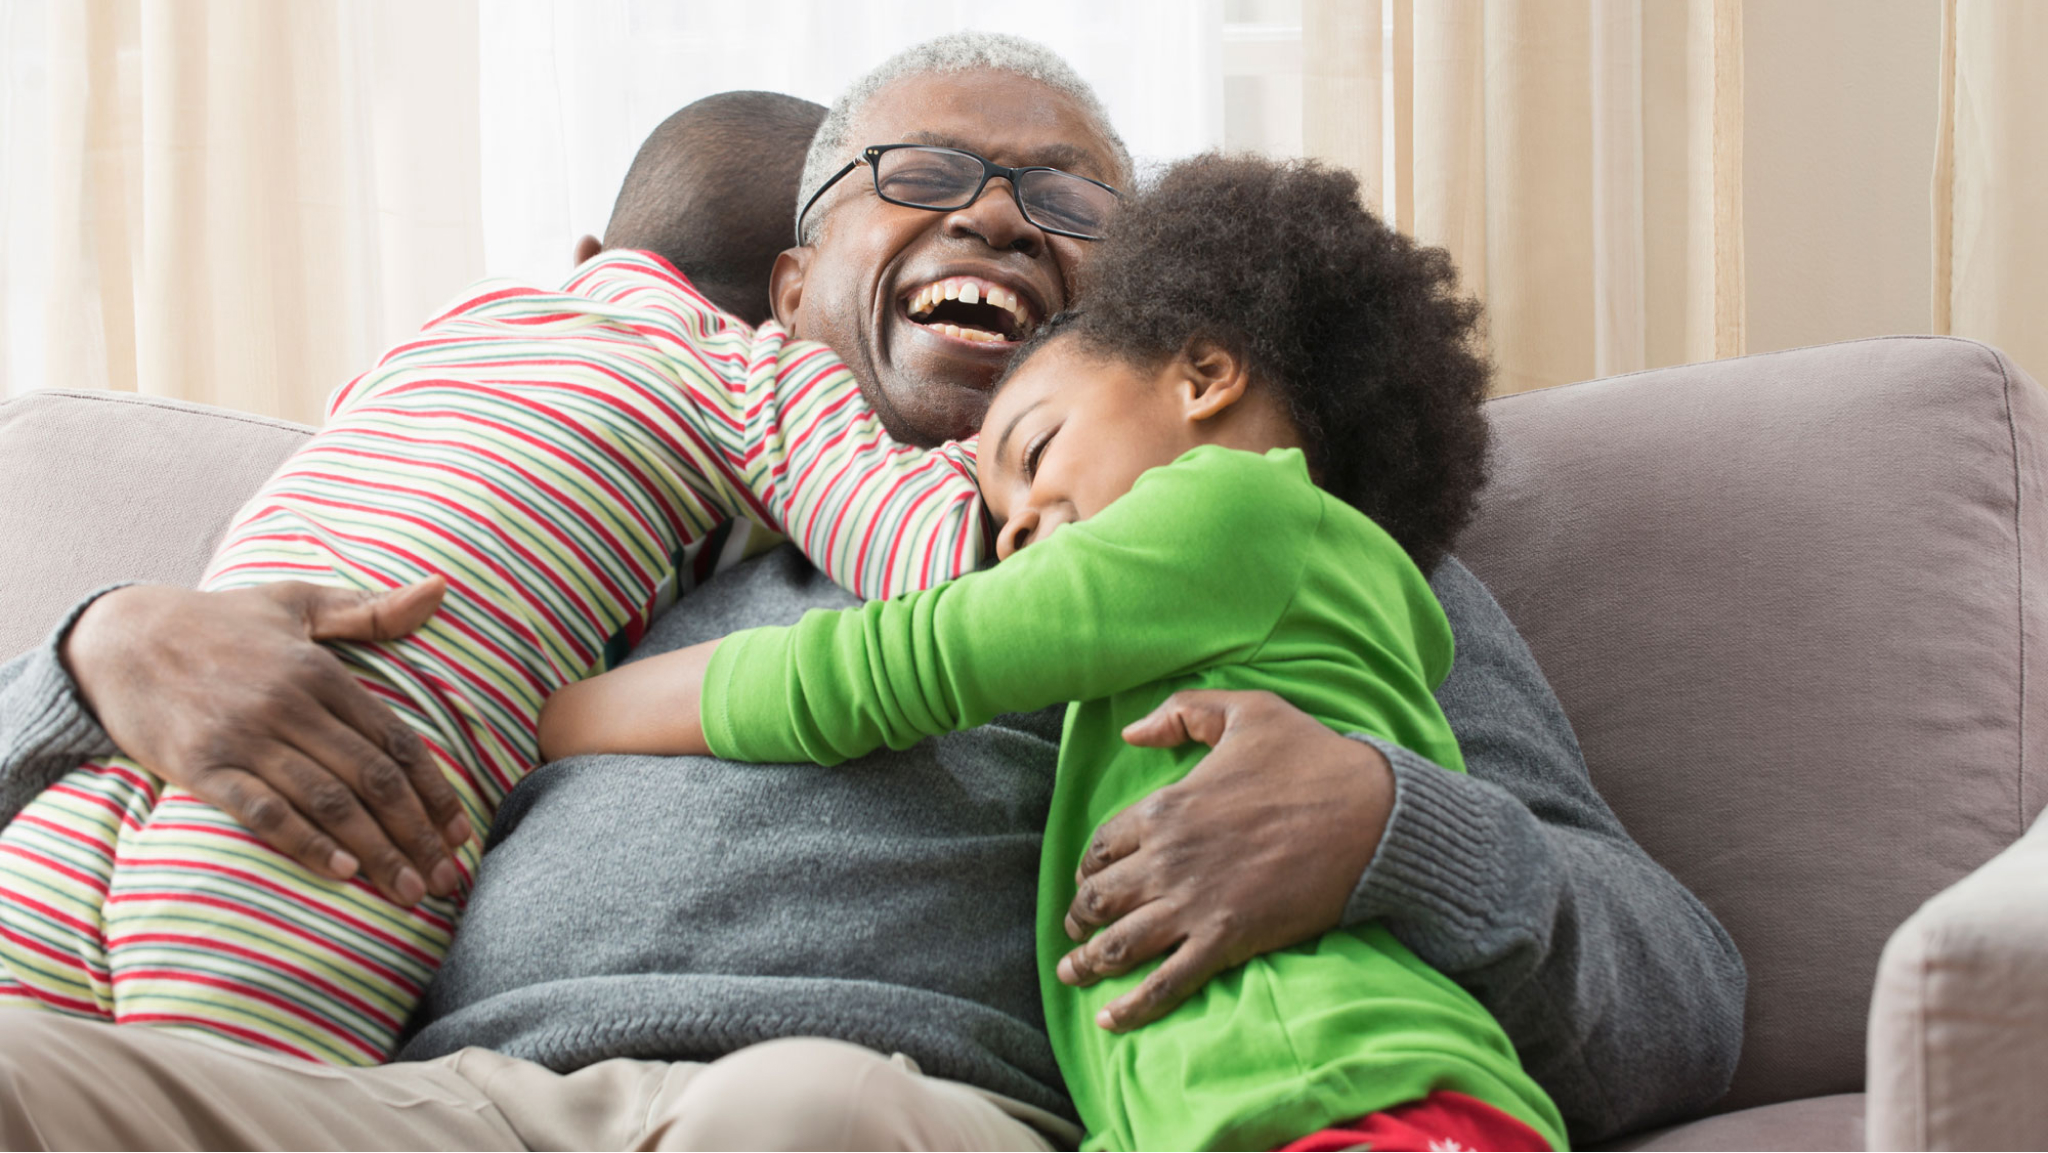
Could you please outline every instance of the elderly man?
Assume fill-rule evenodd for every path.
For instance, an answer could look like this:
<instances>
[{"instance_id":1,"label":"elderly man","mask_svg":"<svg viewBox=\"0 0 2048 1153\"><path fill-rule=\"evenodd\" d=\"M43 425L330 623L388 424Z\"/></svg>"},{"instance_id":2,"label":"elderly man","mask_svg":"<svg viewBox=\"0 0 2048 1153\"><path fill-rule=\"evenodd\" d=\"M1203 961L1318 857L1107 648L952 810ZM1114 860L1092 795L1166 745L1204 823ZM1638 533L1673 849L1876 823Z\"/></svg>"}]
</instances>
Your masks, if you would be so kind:
<instances>
[{"instance_id":1,"label":"elderly man","mask_svg":"<svg viewBox=\"0 0 2048 1153\"><path fill-rule=\"evenodd\" d=\"M706 759L584 758L540 768L505 801L462 928L395 1064L332 1069L152 1031L17 1013L0 1030L0 1145L108 1146L1047 1148L1079 1139L1041 1024L1032 938L1033 883L1058 734L1058 713L1009 717L838 773L774 774ZM1709 913L1635 846L1592 789L1568 725L1515 631L1472 575L1450 560L1432 578L1457 635L1458 662L1439 694L1471 771L1457 776L1385 743L1340 737L1273 697L1216 693L1167 704L1214 753L1186 780L1107 824L1088 858L1063 980L1088 981L1172 952L1116 1023L1141 1026L1224 965L1375 917L1497 1015L1582 1142L1705 1106L1725 1088L1739 1044L1743 978L1739 957ZM1004 287L1040 318L1067 305L1088 242L1047 224L1055 207L1013 169L1041 166L1113 186L1130 182L1130 162L1091 91L1057 58L1013 38L965 35L929 42L883 65L838 102L812 146L800 245L778 259L771 286L777 319L842 355L892 434L925 445L976 429L1008 346L951 334L908 307L934 281L963 276ZM135 588L100 599L59 642L77 689L60 680L55 646L14 670L0 765L105 752L79 693L123 748L169 780L231 799L292 739L285 703L323 672L310 633L378 635L378 607L286 590L224 595ZM442 873L445 796L426 773L394 791L388 773L335 762L368 808L318 815L390 892L417 893ZM850 601L786 547L727 571L671 609L642 646L652 652ZM903 143L954 148L1003 167L935 209L883 199L869 167L843 167L869 146ZM288 821L259 830L295 856L327 834ZM337 704L342 719L374 741L386 730L372 708ZM233 669L208 684L180 680L191 668Z\"/></svg>"}]
</instances>

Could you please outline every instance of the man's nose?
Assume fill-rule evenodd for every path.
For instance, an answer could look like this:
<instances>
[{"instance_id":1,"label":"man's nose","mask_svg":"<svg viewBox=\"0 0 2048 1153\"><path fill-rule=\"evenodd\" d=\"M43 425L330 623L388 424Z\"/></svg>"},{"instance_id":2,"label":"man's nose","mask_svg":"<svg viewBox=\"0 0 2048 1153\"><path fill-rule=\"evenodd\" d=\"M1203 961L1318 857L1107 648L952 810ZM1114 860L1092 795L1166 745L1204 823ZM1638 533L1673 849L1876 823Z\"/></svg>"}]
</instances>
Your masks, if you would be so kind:
<instances>
[{"instance_id":1,"label":"man's nose","mask_svg":"<svg viewBox=\"0 0 2048 1153\"><path fill-rule=\"evenodd\" d=\"M997 176L989 180L976 200L965 207L948 212L944 227L947 236L960 238L974 235L996 251L1016 251L1028 256L1037 256L1045 246L1045 234L1022 215L1009 181Z\"/></svg>"}]
</instances>

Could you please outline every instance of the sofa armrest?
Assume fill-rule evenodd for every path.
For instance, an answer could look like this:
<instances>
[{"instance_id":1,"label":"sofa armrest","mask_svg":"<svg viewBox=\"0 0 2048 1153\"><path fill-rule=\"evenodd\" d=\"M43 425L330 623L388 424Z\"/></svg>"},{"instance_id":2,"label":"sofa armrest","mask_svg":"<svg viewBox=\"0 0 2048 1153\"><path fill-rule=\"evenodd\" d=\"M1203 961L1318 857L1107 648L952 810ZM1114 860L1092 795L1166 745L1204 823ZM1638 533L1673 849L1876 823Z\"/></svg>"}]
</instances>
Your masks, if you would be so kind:
<instances>
[{"instance_id":1,"label":"sofa armrest","mask_svg":"<svg viewBox=\"0 0 2048 1153\"><path fill-rule=\"evenodd\" d=\"M1867 1037L1867 1139L1870 1150L2024 1149L2048 1147L2048 987L2048 822L2038 822L2019 841L1960 882L1929 900L1890 937L1879 962Z\"/></svg>"}]
</instances>

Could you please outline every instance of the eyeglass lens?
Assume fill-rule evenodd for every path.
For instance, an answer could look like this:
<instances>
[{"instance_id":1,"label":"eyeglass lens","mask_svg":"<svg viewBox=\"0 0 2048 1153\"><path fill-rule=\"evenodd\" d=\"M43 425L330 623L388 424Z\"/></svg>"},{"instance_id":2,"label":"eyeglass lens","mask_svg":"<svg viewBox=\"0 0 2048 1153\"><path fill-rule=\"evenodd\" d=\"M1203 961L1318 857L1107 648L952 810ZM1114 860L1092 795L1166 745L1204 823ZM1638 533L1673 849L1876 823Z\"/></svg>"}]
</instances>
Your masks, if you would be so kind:
<instances>
[{"instance_id":1,"label":"eyeglass lens","mask_svg":"<svg viewBox=\"0 0 2048 1153\"><path fill-rule=\"evenodd\" d=\"M910 147L890 149L879 156L875 171L878 191L887 199L915 207L947 211L964 206L973 198L985 172L979 158L949 149ZM1016 192L1027 217L1040 227L1097 237L1118 200L1113 192L1084 178L1055 169L1037 169L1018 175Z\"/></svg>"}]
</instances>

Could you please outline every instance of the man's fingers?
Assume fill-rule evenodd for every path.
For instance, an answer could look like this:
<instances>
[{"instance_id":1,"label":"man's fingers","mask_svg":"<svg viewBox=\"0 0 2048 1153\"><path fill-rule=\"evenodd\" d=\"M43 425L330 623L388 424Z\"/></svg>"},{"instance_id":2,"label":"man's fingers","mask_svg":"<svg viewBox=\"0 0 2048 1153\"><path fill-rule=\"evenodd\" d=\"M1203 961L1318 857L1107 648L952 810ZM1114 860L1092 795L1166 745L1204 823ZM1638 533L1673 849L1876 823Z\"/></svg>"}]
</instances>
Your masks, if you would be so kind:
<instances>
[{"instance_id":1,"label":"man's fingers","mask_svg":"<svg viewBox=\"0 0 2048 1153\"><path fill-rule=\"evenodd\" d=\"M197 775L191 786L194 795L229 814L271 846L286 854L315 874L345 882L359 871L360 861L304 819L286 799L251 772L234 768L215 768Z\"/></svg>"},{"instance_id":2,"label":"man's fingers","mask_svg":"<svg viewBox=\"0 0 2048 1153\"><path fill-rule=\"evenodd\" d=\"M1091 839L1076 873L1077 884L1085 884L1088 878L1137 851L1140 846L1142 817L1137 805L1117 814L1099 826Z\"/></svg>"},{"instance_id":3,"label":"man's fingers","mask_svg":"<svg viewBox=\"0 0 2048 1153\"><path fill-rule=\"evenodd\" d=\"M1096 1025L1114 1032L1125 1032L1157 1020L1172 1010L1226 965L1220 945L1213 941L1190 938L1143 980L1138 988L1113 1001L1096 1014Z\"/></svg>"},{"instance_id":4,"label":"man's fingers","mask_svg":"<svg viewBox=\"0 0 2048 1153\"><path fill-rule=\"evenodd\" d=\"M1144 906L1114 923L1086 943L1066 954L1057 965L1056 974L1062 983L1079 987L1088 986L1104 978L1120 975L1168 950L1181 940L1175 921L1175 910L1160 901Z\"/></svg>"},{"instance_id":5,"label":"man's fingers","mask_svg":"<svg viewBox=\"0 0 2048 1153\"><path fill-rule=\"evenodd\" d=\"M1146 716L1125 727L1123 737L1129 744L1142 747L1175 748L1194 740L1213 747L1221 740L1228 726L1230 694L1214 690L1190 690L1174 694Z\"/></svg>"},{"instance_id":6,"label":"man's fingers","mask_svg":"<svg viewBox=\"0 0 2048 1153\"><path fill-rule=\"evenodd\" d=\"M390 901L407 906L418 903L428 892L423 876L384 834L345 782L290 747L279 746L261 771L262 778L296 811L296 816L334 838L360 861L360 872ZM290 853L267 833L252 823L250 828L270 844Z\"/></svg>"},{"instance_id":7,"label":"man's fingers","mask_svg":"<svg viewBox=\"0 0 2048 1153\"><path fill-rule=\"evenodd\" d=\"M384 641L401 637L419 628L437 611L446 590L445 579L437 574L411 584L376 594L307 584L293 591L308 628L308 634L313 640Z\"/></svg>"},{"instance_id":8,"label":"man's fingers","mask_svg":"<svg viewBox=\"0 0 2048 1153\"><path fill-rule=\"evenodd\" d=\"M346 807L329 799L327 811L307 811L307 815L368 860L384 860L394 846L408 858L433 895L448 896L457 891L461 875L415 792L412 780L396 762L350 727L326 713L314 712L293 728L292 742L317 773L325 773L327 782L309 782L320 794L332 797L336 783L352 794ZM360 815L367 818L368 825L348 828L327 823L329 813L351 823Z\"/></svg>"},{"instance_id":9,"label":"man's fingers","mask_svg":"<svg viewBox=\"0 0 2048 1153\"><path fill-rule=\"evenodd\" d=\"M1117 867L1110 867L1082 878L1064 920L1065 931L1074 941L1084 941L1097 929L1110 924L1158 896L1145 882L1151 878L1149 871L1137 868L1127 859Z\"/></svg>"},{"instance_id":10,"label":"man's fingers","mask_svg":"<svg viewBox=\"0 0 2048 1153\"><path fill-rule=\"evenodd\" d=\"M381 824L395 837L413 845L421 819L431 826L443 845L452 848L467 842L474 833L458 795L415 732L334 662L333 676L322 679L317 690L318 700L336 718L373 745L401 774L397 779L386 776L357 788ZM440 854L420 844L412 850L416 861L429 870Z\"/></svg>"}]
</instances>

